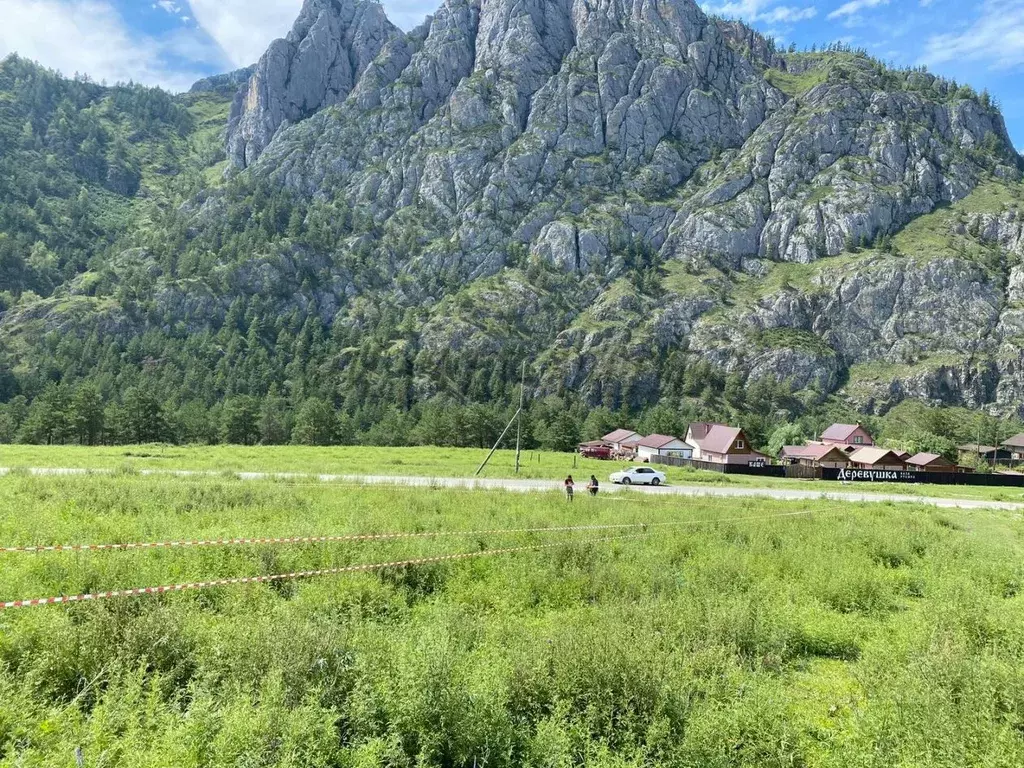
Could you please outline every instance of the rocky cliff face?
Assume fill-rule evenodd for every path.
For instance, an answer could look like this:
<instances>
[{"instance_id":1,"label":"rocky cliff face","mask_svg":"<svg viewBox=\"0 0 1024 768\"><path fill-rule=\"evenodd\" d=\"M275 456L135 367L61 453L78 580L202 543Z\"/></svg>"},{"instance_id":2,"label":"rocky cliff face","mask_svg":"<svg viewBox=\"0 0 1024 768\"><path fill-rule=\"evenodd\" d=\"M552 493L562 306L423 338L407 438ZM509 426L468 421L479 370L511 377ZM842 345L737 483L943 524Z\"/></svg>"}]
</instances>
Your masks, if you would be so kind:
<instances>
[{"instance_id":1,"label":"rocky cliff face","mask_svg":"<svg viewBox=\"0 0 1024 768\"><path fill-rule=\"evenodd\" d=\"M388 41L401 33L388 20L379 3L353 0L305 0L301 13L289 35L274 42L258 63L247 84L238 94L232 108L228 136L228 153L233 162L242 167L253 163L283 124L299 121L345 98L366 69Z\"/></svg>"},{"instance_id":2,"label":"rocky cliff face","mask_svg":"<svg viewBox=\"0 0 1024 768\"><path fill-rule=\"evenodd\" d=\"M253 65L235 71L202 79L193 84L189 92L193 94L218 93L227 93L231 95L235 94L242 85L247 84L255 71L257 66Z\"/></svg>"},{"instance_id":3,"label":"rocky cliff face","mask_svg":"<svg viewBox=\"0 0 1024 768\"><path fill-rule=\"evenodd\" d=\"M579 388L603 377L600 348L622 342L622 327L644 326L654 355L677 347L748 375L786 377L800 387L830 393L868 362L910 368L929 356L952 355L975 367L977 354L995 355L996 338L1017 321L998 277L965 259L929 260L921 265L884 253L819 277L810 294L787 289L744 311L720 312L741 280L767 280L777 265L815 263L896 236L910 221L968 197L985 180L1016 186L1018 161L998 112L964 89L919 72L896 73L863 56L848 53L782 54L741 24L711 20L690 0L447 0L423 28L402 36L371 3L309 1L289 38L273 45L238 100L227 148L236 165L304 196L340 199L369 213L382 236L375 244L383 259L394 260L399 231L416 242L405 268L422 274L457 272L464 281L497 274L516 250L571 273L614 277L627 268L625 253L636 245L692 277L719 274L712 294L629 301L621 295L599 312L622 320L597 335L569 329L551 347L552 360L564 361L561 384ZM1009 402L1024 385L992 384L1016 376L1016 363L985 364L982 378L966 375L942 396L973 403ZM1017 221L993 214L979 224L989 241L1010 252L1020 251ZM861 397L869 406L915 388L901 385L887 395ZM914 370L922 394L935 394L922 381L938 369ZM647 373L638 389L657 392L657 373Z\"/></svg>"},{"instance_id":4,"label":"rocky cliff face","mask_svg":"<svg viewBox=\"0 0 1024 768\"><path fill-rule=\"evenodd\" d=\"M160 272L153 318L186 315L189 332L218 327L233 300L252 297L282 313L318 316L328 327L361 327L352 306L359 300L386 301L419 312L415 350L418 397L440 391L448 355L494 358L505 348L537 360L542 392L576 391L592 402L639 406L659 399L669 360L704 361L741 377L785 379L812 399L839 391L865 409L883 410L907 396L1024 412L1024 232L1016 206L1024 200L1018 164L999 111L973 91L917 71L896 71L853 51L787 54L742 24L711 19L691 0L446 0L421 28L402 34L371 0L307 0L289 36L272 44L234 100L227 136L230 183L205 191L181 209L184 257L163 260L194 265L189 272ZM245 263L216 263L216 250L236 233L224 230L224 219L262 221L260 237L248 235ZM269 191L284 191L287 201L266 202Z\"/></svg>"}]
</instances>

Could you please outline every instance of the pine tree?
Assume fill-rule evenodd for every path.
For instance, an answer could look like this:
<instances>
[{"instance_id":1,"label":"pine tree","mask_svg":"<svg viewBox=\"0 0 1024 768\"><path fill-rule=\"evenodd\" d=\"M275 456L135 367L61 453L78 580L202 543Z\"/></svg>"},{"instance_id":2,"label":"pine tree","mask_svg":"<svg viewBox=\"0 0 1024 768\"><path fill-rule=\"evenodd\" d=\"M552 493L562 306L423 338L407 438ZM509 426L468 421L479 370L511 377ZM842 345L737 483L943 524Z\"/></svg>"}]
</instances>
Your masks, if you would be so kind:
<instances>
[{"instance_id":1,"label":"pine tree","mask_svg":"<svg viewBox=\"0 0 1024 768\"><path fill-rule=\"evenodd\" d=\"M102 397L97 387L87 382L78 388L71 402L71 419L73 430L79 442L83 445L98 445L102 439L104 426L104 407Z\"/></svg>"}]
</instances>

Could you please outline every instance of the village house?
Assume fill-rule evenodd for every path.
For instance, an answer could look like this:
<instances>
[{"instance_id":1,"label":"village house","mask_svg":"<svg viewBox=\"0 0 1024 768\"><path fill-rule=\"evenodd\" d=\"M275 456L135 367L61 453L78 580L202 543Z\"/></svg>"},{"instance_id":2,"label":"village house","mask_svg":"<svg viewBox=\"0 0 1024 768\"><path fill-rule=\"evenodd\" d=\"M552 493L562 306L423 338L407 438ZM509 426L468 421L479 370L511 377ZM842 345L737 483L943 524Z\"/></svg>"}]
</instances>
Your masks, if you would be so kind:
<instances>
[{"instance_id":1,"label":"village house","mask_svg":"<svg viewBox=\"0 0 1024 768\"><path fill-rule=\"evenodd\" d=\"M902 471L906 469L906 462L898 453L884 448L874 447L865 447L854 451L849 457L852 468L863 470L886 471Z\"/></svg>"},{"instance_id":2,"label":"village house","mask_svg":"<svg viewBox=\"0 0 1024 768\"><path fill-rule=\"evenodd\" d=\"M1010 438L1002 443L1002 447L1010 453L1010 461L1015 463L1020 462L1024 462L1024 434L1020 434Z\"/></svg>"},{"instance_id":3,"label":"village house","mask_svg":"<svg viewBox=\"0 0 1024 768\"><path fill-rule=\"evenodd\" d=\"M639 445L639 443L644 437L640 435L636 435L636 436L625 441L621 444L621 448L617 451L615 451L615 455L621 458L631 458L636 456Z\"/></svg>"},{"instance_id":4,"label":"village house","mask_svg":"<svg viewBox=\"0 0 1024 768\"><path fill-rule=\"evenodd\" d=\"M955 473L959 471L957 465L945 458L939 455L930 453L919 453L906 460L907 469L913 471L937 473Z\"/></svg>"},{"instance_id":5,"label":"village house","mask_svg":"<svg viewBox=\"0 0 1024 768\"><path fill-rule=\"evenodd\" d=\"M646 462L651 461L655 456L674 457L688 460L693 458L694 447L673 436L657 435L652 435L641 439L638 443L636 451L639 459Z\"/></svg>"},{"instance_id":6,"label":"village house","mask_svg":"<svg viewBox=\"0 0 1024 768\"><path fill-rule=\"evenodd\" d=\"M742 429L714 423L695 423L690 425L685 442L693 447L693 459L710 463L737 465L747 465L768 461L768 456L754 450Z\"/></svg>"},{"instance_id":7,"label":"village house","mask_svg":"<svg viewBox=\"0 0 1024 768\"><path fill-rule=\"evenodd\" d=\"M835 445L811 444L803 446L785 446L780 454L780 458L784 463L818 468L839 469L846 469L850 464L850 459L847 453L840 447Z\"/></svg>"},{"instance_id":8,"label":"village house","mask_svg":"<svg viewBox=\"0 0 1024 768\"><path fill-rule=\"evenodd\" d=\"M626 443L631 441L634 447L636 443L641 437L637 432L626 429L619 429L603 437L601 441L609 445L615 451L622 451Z\"/></svg>"},{"instance_id":9,"label":"village house","mask_svg":"<svg viewBox=\"0 0 1024 768\"><path fill-rule=\"evenodd\" d=\"M821 435L820 444L839 446L848 453L864 447L874 447L876 443L870 434L860 425L833 424Z\"/></svg>"},{"instance_id":10,"label":"village house","mask_svg":"<svg viewBox=\"0 0 1024 768\"><path fill-rule=\"evenodd\" d=\"M976 444L966 444L958 447L961 463L969 460L983 462L987 464L1009 464L1012 460L1012 452L1002 447Z\"/></svg>"}]
</instances>

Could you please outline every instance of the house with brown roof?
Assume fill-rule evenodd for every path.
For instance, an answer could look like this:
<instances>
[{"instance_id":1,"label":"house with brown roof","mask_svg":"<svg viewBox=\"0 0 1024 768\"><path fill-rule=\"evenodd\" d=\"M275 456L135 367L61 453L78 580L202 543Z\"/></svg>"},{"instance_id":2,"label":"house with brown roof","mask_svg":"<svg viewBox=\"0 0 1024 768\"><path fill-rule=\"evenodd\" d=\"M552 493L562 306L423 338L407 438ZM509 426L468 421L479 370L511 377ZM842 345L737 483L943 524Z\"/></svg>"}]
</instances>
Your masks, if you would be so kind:
<instances>
[{"instance_id":1,"label":"house with brown roof","mask_svg":"<svg viewBox=\"0 0 1024 768\"><path fill-rule=\"evenodd\" d=\"M690 425L685 442L694 447L693 454L694 460L720 464L749 465L753 463L766 461L769 457L753 449L749 440L742 429L714 423L696 423Z\"/></svg>"},{"instance_id":2,"label":"house with brown roof","mask_svg":"<svg viewBox=\"0 0 1024 768\"><path fill-rule=\"evenodd\" d=\"M693 446L673 436L659 435L651 435L640 440L636 450L638 458L644 461L650 461L657 456L662 456L686 459L692 459L694 451Z\"/></svg>"},{"instance_id":3,"label":"house with brown roof","mask_svg":"<svg viewBox=\"0 0 1024 768\"><path fill-rule=\"evenodd\" d=\"M906 464L904 460L898 453L884 448L874 447L865 447L854 451L849 457L852 468L863 470L886 471L902 471L906 469Z\"/></svg>"},{"instance_id":4,"label":"house with brown roof","mask_svg":"<svg viewBox=\"0 0 1024 768\"><path fill-rule=\"evenodd\" d=\"M1002 447L1008 451L1011 455L1010 460L1013 462L1020 462L1024 461L1024 433L1023 433L1010 438L1002 443Z\"/></svg>"},{"instance_id":5,"label":"house with brown roof","mask_svg":"<svg viewBox=\"0 0 1024 768\"><path fill-rule=\"evenodd\" d=\"M622 450L626 442L631 441L635 444L641 437L638 433L632 430L624 429L619 429L601 438L602 442L609 444L615 451Z\"/></svg>"},{"instance_id":6,"label":"house with brown roof","mask_svg":"<svg viewBox=\"0 0 1024 768\"><path fill-rule=\"evenodd\" d=\"M821 436L819 442L823 444L841 446L848 454L862 447L874 447L876 443L870 434L860 425L832 424Z\"/></svg>"},{"instance_id":7,"label":"house with brown roof","mask_svg":"<svg viewBox=\"0 0 1024 768\"><path fill-rule=\"evenodd\" d=\"M785 446L782 450L780 457L783 462L792 465L798 465L822 468L845 469L851 464L848 454L840 447L835 445L810 444L803 446Z\"/></svg>"},{"instance_id":8,"label":"house with brown roof","mask_svg":"<svg viewBox=\"0 0 1024 768\"><path fill-rule=\"evenodd\" d=\"M957 465L942 456L933 453L921 452L905 460L907 469L913 471L939 473L955 473L959 471Z\"/></svg>"}]
</instances>

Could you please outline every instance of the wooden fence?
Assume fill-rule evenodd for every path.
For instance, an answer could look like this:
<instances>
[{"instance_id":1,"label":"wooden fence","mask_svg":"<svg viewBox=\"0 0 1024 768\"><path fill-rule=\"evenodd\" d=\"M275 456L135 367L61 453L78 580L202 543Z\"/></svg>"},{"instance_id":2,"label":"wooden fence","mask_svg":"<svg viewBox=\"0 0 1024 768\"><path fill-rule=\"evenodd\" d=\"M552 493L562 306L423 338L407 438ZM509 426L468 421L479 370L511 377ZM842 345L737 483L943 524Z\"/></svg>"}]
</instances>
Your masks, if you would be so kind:
<instances>
[{"instance_id":1,"label":"wooden fence","mask_svg":"<svg viewBox=\"0 0 1024 768\"><path fill-rule=\"evenodd\" d=\"M781 466L753 466L734 464L725 464L663 456L655 456L651 458L651 463L670 466L722 473L723 474L738 474L768 477L782 478L786 477L786 468Z\"/></svg>"}]
</instances>

